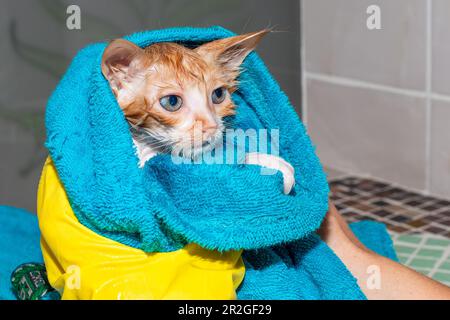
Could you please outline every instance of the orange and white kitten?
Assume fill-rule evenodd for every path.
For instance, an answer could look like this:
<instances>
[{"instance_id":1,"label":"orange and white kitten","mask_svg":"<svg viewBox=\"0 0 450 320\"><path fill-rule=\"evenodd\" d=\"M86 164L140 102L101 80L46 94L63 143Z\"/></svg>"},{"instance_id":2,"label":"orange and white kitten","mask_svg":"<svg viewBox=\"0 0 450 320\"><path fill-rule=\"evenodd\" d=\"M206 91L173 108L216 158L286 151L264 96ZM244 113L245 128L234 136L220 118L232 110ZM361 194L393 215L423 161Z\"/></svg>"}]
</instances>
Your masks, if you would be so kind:
<instances>
[{"instance_id":1,"label":"orange and white kitten","mask_svg":"<svg viewBox=\"0 0 450 320\"><path fill-rule=\"evenodd\" d=\"M145 162L158 153L170 153L175 150L179 155L190 158L194 158L206 150L213 148L216 143L221 142L224 129L224 118L235 113L235 106L230 96L237 88L237 78L240 72L240 67L245 58L257 45L261 39L269 30L262 31L216 40L191 49L176 43L157 43L143 49L126 40L118 39L111 42L105 50L102 59L102 73L108 81L121 109L131 126L140 166L144 166ZM247 154L246 162L280 170L284 174L284 192L288 194L294 185L293 167L277 156L258 154Z\"/></svg>"}]
</instances>

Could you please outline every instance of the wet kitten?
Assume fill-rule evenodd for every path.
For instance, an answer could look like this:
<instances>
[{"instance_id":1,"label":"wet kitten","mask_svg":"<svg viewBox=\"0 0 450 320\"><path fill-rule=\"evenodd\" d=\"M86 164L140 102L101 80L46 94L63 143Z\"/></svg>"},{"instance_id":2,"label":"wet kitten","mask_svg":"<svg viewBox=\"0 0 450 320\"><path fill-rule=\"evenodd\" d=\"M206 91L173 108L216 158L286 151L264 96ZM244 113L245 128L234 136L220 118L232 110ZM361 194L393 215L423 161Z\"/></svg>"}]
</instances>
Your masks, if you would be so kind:
<instances>
[{"instance_id":1,"label":"wet kitten","mask_svg":"<svg viewBox=\"0 0 450 320\"><path fill-rule=\"evenodd\" d=\"M102 71L128 121L132 127L133 137L141 167L152 157L158 153L170 153L175 151L182 156L192 158L211 148L222 139L224 128L224 118L235 113L235 106L230 96L236 89L241 65L245 58L257 45L261 39L269 30L262 31L216 40L191 49L175 43L157 43L143 49L126 40L120 39L112 41L105 50L102 59ZM285 193L289 192L294 183L293 168L281 158L269 155L260 155L250 154L247 158L247 163L258 164L282 171L285 178Z\"/></svg>"}]
</instances>

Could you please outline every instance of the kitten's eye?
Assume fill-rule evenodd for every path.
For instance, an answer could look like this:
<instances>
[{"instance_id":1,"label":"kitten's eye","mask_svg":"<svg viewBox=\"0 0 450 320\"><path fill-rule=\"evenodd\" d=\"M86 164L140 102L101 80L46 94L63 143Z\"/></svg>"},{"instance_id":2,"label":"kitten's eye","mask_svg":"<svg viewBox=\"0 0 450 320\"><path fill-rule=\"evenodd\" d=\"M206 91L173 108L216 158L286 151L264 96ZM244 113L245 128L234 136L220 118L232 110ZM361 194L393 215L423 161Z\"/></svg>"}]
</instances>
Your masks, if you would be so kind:
<instances>
[{"instance_id":1,"label":"kitten's eye","mask_svg":"<svg viewBox=\"0 0 450 320\"><path fill-rule=\"evenodd\" d=\"M222 87L215 89L212 93L212 102L215 104L219 104L223 102L225 100L226 96L226 88Z\"/></svg>"},{"instance_id":2,"label":"kitten's eye","mask_svg":"<svg viewBox=\"0 0 450 320\"><path fill-rule=\"evenodd\" d=\"M174 112L180 109L182 105L182 101L181 97L174 95L167 95L169 96L165 96L160 99L160 104L163 108L167 110L167 111Z\"/></svg>"}]
</instances>

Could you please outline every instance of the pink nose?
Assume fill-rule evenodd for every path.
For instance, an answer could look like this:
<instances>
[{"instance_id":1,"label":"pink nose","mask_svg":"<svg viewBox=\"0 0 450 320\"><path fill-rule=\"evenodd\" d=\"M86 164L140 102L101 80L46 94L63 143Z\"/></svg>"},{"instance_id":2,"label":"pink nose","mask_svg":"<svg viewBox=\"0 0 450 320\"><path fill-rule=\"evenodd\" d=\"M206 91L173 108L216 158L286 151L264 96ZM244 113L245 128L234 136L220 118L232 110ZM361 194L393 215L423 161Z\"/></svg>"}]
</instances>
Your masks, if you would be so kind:
<instances>
[{"instance_id":1,"label":"pink nose","mask_svg":"<svg viewBox=\"0 0 450 320\"><path fill-rule=\"evenodd\" d=\"M196 123L194 127L196 127L197 130L201 129L202 133L209 135L210 135L215 133L218 127L218 125L216 122L196 121Z\"/></svg>"}]
</instances>

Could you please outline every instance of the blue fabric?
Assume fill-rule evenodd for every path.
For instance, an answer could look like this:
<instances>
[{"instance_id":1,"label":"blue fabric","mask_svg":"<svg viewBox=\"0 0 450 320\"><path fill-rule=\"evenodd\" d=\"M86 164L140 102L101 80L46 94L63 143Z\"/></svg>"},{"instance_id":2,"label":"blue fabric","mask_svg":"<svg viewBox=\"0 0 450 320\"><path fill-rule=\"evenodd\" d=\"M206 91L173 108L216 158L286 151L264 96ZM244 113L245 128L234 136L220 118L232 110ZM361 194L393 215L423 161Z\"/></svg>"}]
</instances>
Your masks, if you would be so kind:
<instances>
[{"instance_id":1,"label":"blue fabric","mask_svg":"<svg viewBox=\"0 0 450 320\"><path fill-rule=\"evenodd\" d=\"M21 264L29 262L43 263L43 260L40 248L40 234L36 216L24 210L6 206L0 206L0 300L15 300L16 298L12 291L10 278L13 271Z\"/></svg>"},{"instance_id":2,"label":"blue fabric","mask_svg":"<svg viewBox=\"0 0 450 320\"><path fill-rule=\"evenodd\" d=\"M159 155L149 161L144 169L139 169L128 124L106 80L101 73L101 57L106 43L90 45L78 54L49 101L46 114L47 146L75 213L81 223L98 233L127 245L149 252L176 250L188 242L195 242L206 248L223 250L236 249L254 249L302 238L319 227L328 206L328 187L325 175L303 126L287 98L256 53L251 53L244 63L244 71L239 78L241 85L232 98L237 105L237 115L231 119L234 128L247 129L279 129L280 155L295 167L296 186L290 195L282 194L282 175L261 175L259 166L241 165L174 164L169 155ZM205 28L179 28L137 33L125 38L142 47L158 42L171 41L183 42L192 46L234 34L220 27Z\"/></svg>"},{"instance_id":3,"label":"blue fabric","mask_svg":"<svg viewBox=\"0 0 450 320\"><path fill-rule=\"evenodd\" d=\"M243 283L238 290L238 299L365 299L364 295L359 289L355 280L342 263L316 235L310 235L306 239L270 248L246 251L243 256L246 267L246 275ZM13 270L21 264L29 262L43 262L39 242L40 233L36 216L23 210L0 205L0 300L6 299L11 300L16 299L11 289L10 282L10 276ZM383 224L365 221L351 224L352 230L364 244L376 252L389 258L397 260L392 243ZM59 299L56 295L47 297L51 299Z\"/></svg>"},{"instance_id":4,"label":"blue fabric","mask_svg":"<svg viewBox=\"0 0 450 320\"><path fill-rule=\"evenodd\" d=\"M398 258L393 248L393 243L388 233L385 225L381 223L377 223L372 221L359 221L361 222L350 224L351 228L356 237L366 246L377 253L390 259L399 262Z\"/></svg>"}]
</instances>

